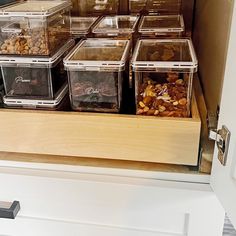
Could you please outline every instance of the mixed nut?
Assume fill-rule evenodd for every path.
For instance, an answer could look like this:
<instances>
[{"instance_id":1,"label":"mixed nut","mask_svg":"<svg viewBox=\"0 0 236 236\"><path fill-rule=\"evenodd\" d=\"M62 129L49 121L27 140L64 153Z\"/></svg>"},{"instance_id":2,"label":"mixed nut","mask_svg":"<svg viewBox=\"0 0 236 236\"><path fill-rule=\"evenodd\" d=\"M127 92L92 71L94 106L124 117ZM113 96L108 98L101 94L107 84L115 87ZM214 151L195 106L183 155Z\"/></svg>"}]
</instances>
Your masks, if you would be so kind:
<instances>
[{"instance_id":1,"label":"mixed nut","mask_svg":"<svg viewBox=\"0 0 236 236\"><path fill-rule=\"evenodd\" d=\"M167 77L163 83L156 82L149 77L144 78L144 82L140 85L137 97L137 109L136 113L139 115L146 115L150 116L151 115L165 117L189 117L187 93L188 90L187 83L184 79L180 78L179 73L166 73Z\"/></svg>"},{"instance_id":2,"label":"mixed nut","mask_svg":"<svg viewBox=\"0 0 236 236\"><path fill-rule=\"evenodd\" d=\"M69 35L63 27L59 25L55 27L49 27L47 31L41 28L35 28L31 29L27 28L26 29L22 29L20 33L11 33L10 35L7 33L8 38L4 40L0 46L0 54L10 54L33 55L48 55L58 49L68 40Z\"/></svg>"}]
</instances>

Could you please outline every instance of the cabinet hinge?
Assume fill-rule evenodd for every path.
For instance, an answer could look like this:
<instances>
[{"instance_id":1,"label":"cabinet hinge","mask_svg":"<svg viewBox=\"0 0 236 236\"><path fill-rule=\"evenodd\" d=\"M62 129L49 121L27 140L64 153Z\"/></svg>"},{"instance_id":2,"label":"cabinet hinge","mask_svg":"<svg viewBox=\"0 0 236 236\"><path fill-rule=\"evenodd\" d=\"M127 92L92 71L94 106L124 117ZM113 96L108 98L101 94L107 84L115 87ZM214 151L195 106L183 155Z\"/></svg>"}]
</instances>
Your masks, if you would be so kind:
<instances>
[{"instance_id":1,"label":"cabinet hinge","mask_svg":"<svg viewBox=\"0 0 236 236\"><path fill-rule=\"evenodd\" d=\"M216 112L208 112L207 117L207 124L209 132L211 131L209 130L213 130L217 129L219 115L219 111L220 109L218 105L217 108Z\"/></svg>"},{"instance_id":2,"label":"cabinet hinge","mask_svg":"<svg viewBox=\"0 0 236 236\"><path fill-rule=\"evenodd\" d=\"M223 125L221 129L217 130L210 130L209 135L209 139L215 141L218 149L218 158L220 162L223 166L225 166L227 161L227 156L229 147L230 139L230 134L231 134L227 127Z\"/></svg>"}]
</instances>

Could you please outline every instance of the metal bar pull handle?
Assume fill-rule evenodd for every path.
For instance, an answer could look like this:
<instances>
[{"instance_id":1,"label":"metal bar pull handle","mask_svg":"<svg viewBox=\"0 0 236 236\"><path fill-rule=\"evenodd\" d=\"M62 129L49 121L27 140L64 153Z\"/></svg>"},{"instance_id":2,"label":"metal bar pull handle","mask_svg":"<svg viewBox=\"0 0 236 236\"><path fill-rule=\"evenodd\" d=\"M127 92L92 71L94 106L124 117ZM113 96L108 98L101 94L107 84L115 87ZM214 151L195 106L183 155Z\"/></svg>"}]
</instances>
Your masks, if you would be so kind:
<instances>
[{"instance_id":1,"label":"metal bar pull handle","mask_svg":"<svg viewBox=\"0 0 236 236\"><path fill-rule=\"evenodd\" d=\"M13 203L7 202L0 202L0 218L16 219L15 218L20 209L20 202L18 201L14 201Z\"/></svg>"}]
</instances>

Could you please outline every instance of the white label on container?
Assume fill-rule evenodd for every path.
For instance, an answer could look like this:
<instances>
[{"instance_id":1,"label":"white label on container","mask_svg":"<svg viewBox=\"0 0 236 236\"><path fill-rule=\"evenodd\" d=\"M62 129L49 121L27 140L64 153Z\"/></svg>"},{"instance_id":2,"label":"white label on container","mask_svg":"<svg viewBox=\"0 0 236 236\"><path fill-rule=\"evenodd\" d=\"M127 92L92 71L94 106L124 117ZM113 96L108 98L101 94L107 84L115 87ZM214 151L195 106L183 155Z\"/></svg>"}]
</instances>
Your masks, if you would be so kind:
<instances>
[{"instance_id":1,"label":"white label on container","mask_svg":"<svg viewBox=\"0 0 236 236\"><path fill-rule=\"evenodd\" d=\"M21 76L19 76L15 78L15 82L18 83L30 83L30 80L29 79L25 79Z\"/></svg>"}]
</instances>

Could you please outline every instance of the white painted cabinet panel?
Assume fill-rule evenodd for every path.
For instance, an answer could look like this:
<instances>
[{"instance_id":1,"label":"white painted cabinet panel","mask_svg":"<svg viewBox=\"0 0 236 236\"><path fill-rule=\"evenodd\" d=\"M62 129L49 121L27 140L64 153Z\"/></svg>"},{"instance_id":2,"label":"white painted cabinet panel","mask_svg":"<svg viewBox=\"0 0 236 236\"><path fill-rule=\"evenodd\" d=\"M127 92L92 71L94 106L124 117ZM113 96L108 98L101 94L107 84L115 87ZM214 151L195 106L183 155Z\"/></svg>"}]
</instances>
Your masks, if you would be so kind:
<instances>
[{"instance_id":1,"label":"white painted cabinet panel","mask_svg":"<svg viewBox=\"0 0 236 236\"><path fill-rule=\"evenodd\" d=\"M234 7L234 12L232 20L231 32L228 51L224 83L221 103L219 124L218 128L221 129L222 125L224 125L230 130L231 134L227 159L225 167L222 165L218 159L218 153L217 146L215 149L213 166L211 178L211 184L213 189L225 208L226 211L235 227L236 227L236 206L235 202L236 198L236 104L236 94L235 90L236 86L236 78L235 80L236 72L235 58L236 52L236 4Z\"/></svg>"},{"instance_id":2,"label":"white painted cabinet panel","mask_svg":"<svg viewBox=\"0 0 236 236\"><path fill-rule=\"evenodd\" d=\"M169 181L161 181L153 178L123 177L102 174L98 175L95 168L93 174L82 174L75 171L71 173L60 171L45 171L34 169L29 170L23 169L14 170L14 175L11 169L7 168L0 175L0 184L5 187L0 189L0 201L12 201L16 200L20 201L21 209L15 220L10 220L0 219L0 235L15 235L20 236L35 235L48 235L52 236L65 235L84 235L115 235L119 236L123 235L166 236L180 236L184 235L193 236L221 236L224 216L224 211L210 188L209 184L197 184Z\"/></svg>"}]
</instances>

